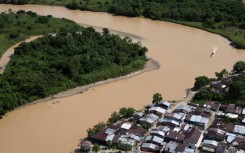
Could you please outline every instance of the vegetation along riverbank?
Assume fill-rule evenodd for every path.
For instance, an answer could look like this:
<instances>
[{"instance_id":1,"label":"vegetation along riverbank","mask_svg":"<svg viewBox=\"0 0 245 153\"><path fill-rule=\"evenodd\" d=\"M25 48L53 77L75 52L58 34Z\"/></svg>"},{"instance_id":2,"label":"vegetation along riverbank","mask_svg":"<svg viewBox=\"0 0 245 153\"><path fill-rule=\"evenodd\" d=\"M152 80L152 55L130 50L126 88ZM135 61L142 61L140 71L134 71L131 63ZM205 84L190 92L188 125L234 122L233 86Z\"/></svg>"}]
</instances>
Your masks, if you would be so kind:
<instances>
[{"instance_id":1,"label":"vegetation along riverbank","mask_svg":"<svg viewBox=\"0 0 245 153\"><path fill-rule=\"evenodd\" d=\"M53 18L51 15L47 16L40 16L35 13L35 12L30 11L24 12L26 11L18 11L15 13L10 10L9 11L9 12L0 13L0 58L4 52L10 47L17 43L26 39L31 36L36 35L42 35L51 33L55 33L59 31L59 29L62 29L63 31L68 30L72 30L76 31L82 28L74 22L66 19L61 19Z\"/></svg>"},{"instance_id":2,"label":"vegetation along riverbank","mask_svg":"<svg viewBox=\"0 0 245 153\"><path fill-rule=\"evenodd\" d=\"M231 46L238 48L245 48L245 4L241 1L219 0L216 1L208 0L204 2L199 0L184 0L180 1L176 0L167 0L163 1L151 0L87 0L40 0L36 1L30 0L31 1L22 0L10 1L6 1L0 0L0 3L28 4L62 5L60 6L65 6L70 9L76 9L92 11L100 11L112 13L116 15L120 15L132 17L141 16L155 20L161 20L173 22L190 26L206 30L210 32L216 33L225 37L232 41Z\"/></svg>"},{"instance_id":3,"label":"vegetation along riverbank","mask_svg":"<svg viewBox=\"0 0 245 153\"><path fill-rule=\"evenodd\" d=\"M74 32L74 29L61 29L55 36L51 35L47 35L32 42L28 43L22 43L15 49L15 53L12 57L4 72L0 77L0 114L3 115L8 111L32 101L49 96L68 89L108 79L117 77L131 73L144 68L147 60L145 53L147 52L147 48L142 47L140 43L134 43L128 37L122 38L119 36L110 34L108 29L104 29L102 34L96 31L92 28L83 28L80 33Z\"/></svg>"}]
</instances>

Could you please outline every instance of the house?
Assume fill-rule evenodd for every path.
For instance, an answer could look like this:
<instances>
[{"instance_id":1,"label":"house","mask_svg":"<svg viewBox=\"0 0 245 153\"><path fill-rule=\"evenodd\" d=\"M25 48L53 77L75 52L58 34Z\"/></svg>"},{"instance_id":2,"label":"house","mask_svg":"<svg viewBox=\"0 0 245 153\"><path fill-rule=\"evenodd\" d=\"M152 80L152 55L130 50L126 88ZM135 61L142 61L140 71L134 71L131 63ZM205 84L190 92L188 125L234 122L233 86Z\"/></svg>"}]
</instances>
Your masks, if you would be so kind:
<instances>
[{"instance_id":1,"label":"house","mask_svg":"<svg viewBox=\"0 0 245 153\"><path fill-rule=\"evenodd\" d=\"M145 142L148 143L152 143L157 145L161 145L163 143L164 139L160 137L152 135L148 135L145 139Z\"/></svg>"},{"instance_id":2,"label":"house","mask_svg":"<svg viewBox=\"0 0 245 153\"><path fill-rule=\"evenodd\" d=\"M242 108L240 107L236 107L236 105L234 104L229 104L227 107L226 111L224 112L235 114L241 114L242 112Z\"/></svg>"},{"instance_id":3,"label":"house","mask_svg":"<svg viewBox=\"0 0 245 153\"><path fill-rule=\"evenodd\" d=\"M180 125L180 123L172 119L165 118L161 118L159 122L161 125L167 125L173 128L175 127L179 127Z\"/></svg>"},{"instance_id":4,"label":"house","mask_svg":"<svg viewBox=\"0 0 245 153\"><path fill-rule=\"evenodd\" d=\"M236 124L233 130L233 134L234 133L242 135L245 135L245 126L237 125Z\"/></svg>"},{"instance_id":5,"label":"house","mask_svg":"<svg viewBox=\"0 0 245 153\"><path fill-rule=\"evenodd\" d=\"M204 140L202 144L202 150L206 152L211 152L215 153L216 151L217 146L218 148L218 142L213 140Z\"/></svg>"},{"instance_id":6,"label":"house","mask_svg":"<svg viewBox=\"0 0 245 153\"><path fill-rule=\"evenodd\" d=\"M188 114L193 111L191 109L189 106L185 106L181 105L177 107L176 108L173 112L174 113L183 113Z\"/></svg>"},{"instance_id":7,"label":"house","mask_svg":"<svg viewBox=\"0 0 245 153\"><path fill-rule=\"evenodd\" d=\"M174 120L180 123L184 121L186 114L182 113L165 113L164 116L164 118Z\"/></svg>"},{"instance_id":8,"label":"house","mask_svg":"<svg viewBox=\"0 0 245 153\"><path fill-rule=\"evenodd\" d=\"M208 108L208 111L206 108L198 107L197 107L195 111L191 113L191 114L204 117L207 118L211 116L211 113Z\"/></svg>"},{"instance_id":9,"label":"house","mask_svg":"<svg viewBox=\"0 0 245 153\"><path fill-rule=\"evenodd\" d=\"M171 141L168 143L167 144L165 147L165 153L171 153L175 152L176 149L179 144L177 142Z\"/></svg>"},{"instance_id":10,"label":"house","mask_svg":"<svg viewBox=\"0 0 245 153\"><path fill-rule=\"evenodd\" d=\"M222 83L228 86L233 82L234 77L232 76L228 77L226 77L221 80L221 84Z\"/></svg>"},{"instance_id":11,"label":"house","mask_svg":"<svg viewBox=\"0 0 245 153\"><path fill-rule=\"evenodd\" d=\"M184 140L183 139L183 144L184 144L189 148L194 149L198 148L201 144L201 142L203 138L203 132L198 129L194 128L191 131L186 134Z\"/></svg>"},{"instance_id":12,"label":"house","mask_svg":"<svg viewBox=\"0 0 245 153\"><path fill-rule=\"evenodd\" d=\"M149 112L155 114L159 116L162 116L166 111L166 110L160 107L153 107L149 109Z\"/></svg>"},{"instance_id":13,"label":"house","mask_svg":"<svg viewBox=\"0 0 245 153\"><path fill-rule=\"evenodd\" d=\"M154 144L150 143L143 143L141 146L141 150L144 151L155 152L157 150L158 146Z\"/></svg>"},{"instance_id":14,"label":"house","mask_svg":"<svg viewBox=\"0 0 245 153\"><path fill-rule=\"evenodd\" d=\"M141 124L147 124L148 126L152 126L158 119L159 117L157 115L150 113L152 114L147 114L146 117L139 118L141 119L139 120Z\"/></svg>"},{"instance_id":15,"label":"house","mask_svg":"<svg viewBox=\"0 0 245 153\"><path fill-rule=\"evenodd\" d=\"M156 104L156 105L164 109L168 110L170 108L171 104L169 102L165 101L161 101Z\"/></svg>"},{"instance_id":16,"label":"house","mask_svg":"<svg viewBox=\"0 0 245 153\"><path fill-rule=\"evenodd\" d=\"M222 153L226 152L227 144L223 142L219 142L217 148L216 149L216 153Z\"/></svg>"},{"instance_id":17,"label":"house","mask_svg":"<svg viewBox=\"0 0 245 153\"><path fill-rule=\"evenodd\" d=\"M135 120L137 121L144 116L144 113L142 112L135 112L132 116L134 119Z\"/></svg>"},{"instance_id":18,"label":"house","mask_svg":"<svg viewBox=\"0 0 245 153\"><path fill-rule=\"evenodd\" d=\"M208 122L208 118L203 117L199 115L195 115L190 114L186 115L185 122L192 124L194 124L204 129L207 125Z\"/></svg>"},{"instance_id":19,"label":"house","mask_svg":"<svg viewBox=\"0 0 245 153\"><path fill-rule=\"evenodd\" d=\"M167 142L172 141L180 143L182 143L185 137L186 136L182 133L172 130L170 130L166 135L165 139L166 141Z\"/></svg>"},{"instance_id":20,"label":"house","mask_svg":"<svg viewBox=\"0 0 245 153\"><path fill-rule=\"evenodd\" d=\"M210 86L212 91L216 92L214 93L219 93L220 91L220 93L224 92L228 92L229 90L229 86L226 85L221 82L217 81L212 81L214 82L211 82Z\"/></svg>"},{"instance_id":21,"label":"house","mask_svg":"<svg viewBox=\"0 0 245 153\"><path fill-rule=\"evenodd\" d=\"M219 102L215 101L209 101L205 102L205 104L203 106L203 107L214 111L218 111L221 105Z\"/></svg>"},{"instance_id":22,"label":"house","mask_svg":"<svg viewBox=\"0 0 245 153\"><path fill-rule=\"evenodd\" d=\"M154 135L160 137L160 138L164 138L165 136L165 132L157 129L152 129L154 130L150 130L149 133L150 135Z\"/></svg>"},{"instance_id":23,"label":"house","mask_svg":"<svg viewBox=\"0 0 245 153\"><path fill-rule=\"evenodd\" d=\"M212 140L223 141L225 139L226 133L226 132L218 128L209 128L208 131L206 138L207 136L207 138Z\"/></svg>"}]
</instances>

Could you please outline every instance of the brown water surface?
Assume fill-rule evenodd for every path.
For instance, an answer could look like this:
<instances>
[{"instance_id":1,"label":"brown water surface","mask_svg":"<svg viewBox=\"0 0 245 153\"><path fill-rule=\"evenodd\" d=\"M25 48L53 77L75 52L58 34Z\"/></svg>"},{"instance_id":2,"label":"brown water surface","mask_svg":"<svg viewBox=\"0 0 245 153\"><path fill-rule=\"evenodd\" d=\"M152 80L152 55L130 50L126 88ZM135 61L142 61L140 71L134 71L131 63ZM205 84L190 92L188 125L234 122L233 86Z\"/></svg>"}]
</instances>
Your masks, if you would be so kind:
<instances>
[{"instance_id":1,"label":"brown water surface","mask_svg":"<svg viewBox=\"0 0 245 153\"><path fill-rule=\"evenodd\" d=\"M162 93L164 99L171 100L181 100L185 95L185 89L191 87L196 76L203 75L214 77L214 72L222 70L224 68L231 70L233 64L239 60L245 60L245 50L237 50L231 47L228 40L220 36L197 29L167 22L155 21L142 18L130 18L115 16L106 13L84 12L73 10L68 10L62 7L34 5L23 5L19 6L11 5L0 5L0 11L5 11L11 8L14 10L30 10L42 15L46 15L50 14L56 17L64 17L79 23L100 27L107 27L113 30L131 34L141 38L142 44L149 49L148 56L158 61L161 66L159 70L146 73L131 78L110 83L92 88L87 92L62 99L44 102L27 106L16 110L7 114L0 122L0 153L67 153L73 150L79 142L79 139L86 135L86 129L91 126L100 121L105 121L113 111L123 106L132 107L139 109L150 102L153 93L158 92ZM210 55L215 47L220 48L211 59Z\"/></svg>"}]
</instances>

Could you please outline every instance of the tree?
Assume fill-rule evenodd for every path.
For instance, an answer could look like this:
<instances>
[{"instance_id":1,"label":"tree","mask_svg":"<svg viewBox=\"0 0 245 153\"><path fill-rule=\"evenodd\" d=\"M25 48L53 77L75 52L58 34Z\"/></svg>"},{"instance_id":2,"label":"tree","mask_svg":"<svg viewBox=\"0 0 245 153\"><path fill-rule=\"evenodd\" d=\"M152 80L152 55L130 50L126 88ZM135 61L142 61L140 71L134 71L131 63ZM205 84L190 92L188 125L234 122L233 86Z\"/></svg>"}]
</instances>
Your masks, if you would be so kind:
<instances>
[{"instance_id":1,"label":"tree","mask_svg":"<svg viewBox=\"0 0 245 153\"><path fill-rule=\"evenodd\" d=\"M119 113L115 112L114 112L110 115L112 116L108 119L107 123L110 124L116 123L119 119L120 121L120 117L121 118Z\"/></svg>"},{"instance_id":2,"label":"tree","mask_svg":"<svg viewBox=\"0 0 245 153\"><path fill-rule=\"evenodd\" d=\"M154 104L159 102L162 101L162 95L159 93L155 93L153 96L152 104L153 103Z\"/></svg>"},{"instance_id":3,"label":"tree","mask_svg":"<svg viewBox=\"0 0 245 153\"><path fill-rule=\"evenodd\" d=\"M98 144L94 144L92 148L92 152L93 151L97 153L100 149L100 146Z\"/></svg>"},{"instance_id":4,"label":"tree","mask_svg":"<svg viewBox=\"0 0 245 153\"><path fill-rule=\"evenodd\" d=\"M217 78L217 80L219 80L223 79L223 78L228 76L229 74L229 72L225 69L224 69L220 72L215 72L215 74Z\"/></svg>"},{"instance_id":5,"label":"tree","mask_svg":"<svg viewBox=\"0 0 245 153\"><path fill-rule=\"evenodd\" d=\"M131 108L126 108L124 107L119 110L119 115L120 113L121 118L127 118L132 116L135 111L135 109L130 107Z\"/></svg>"},{"instance_id":6,"label":"tree","mask_svg":"<svg viewBox=\"0 0 245 153\"><path fill-rule=\"evenodd\" d=\"M245 70L245 62L243 61L239 61L236 63L235 64L233 67L233 72L238 73L239 73Z\"/></svg>"},{"instance_id":7,"label":"tree","mask_svg":"<svg viewBox=\"0 0 245 153\"><path fill-rule=\"evenodd\" d=\"M208 77L204 76L200 76L198 77L195 78L194 88L193 86L192 90L196 91L209 84L210 83L210 79Z\"/></svg>"}]
</instances>

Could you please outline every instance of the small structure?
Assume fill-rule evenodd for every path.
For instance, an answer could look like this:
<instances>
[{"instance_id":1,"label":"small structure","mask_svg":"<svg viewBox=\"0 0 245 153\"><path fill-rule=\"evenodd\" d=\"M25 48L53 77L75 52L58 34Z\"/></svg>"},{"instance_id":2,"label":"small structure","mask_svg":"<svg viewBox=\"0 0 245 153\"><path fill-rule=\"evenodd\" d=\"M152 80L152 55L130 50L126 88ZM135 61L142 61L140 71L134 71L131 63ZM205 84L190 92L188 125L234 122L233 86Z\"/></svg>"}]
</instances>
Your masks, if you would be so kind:
<instances>
[{"instance_id":1,"label":"small structure","mask_svg":"<svg viewBox=\"0 0 245 153\"><path fill-rule=\"evenodd\" d=\"M180 125L180 123L175 120L166 118L161 118L159 122L161 125L168 125L172 127L172 128L177 127L181 126Z\"/></svg>"}]
</instances>

